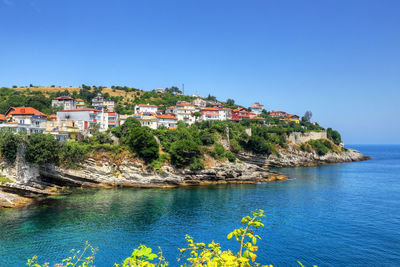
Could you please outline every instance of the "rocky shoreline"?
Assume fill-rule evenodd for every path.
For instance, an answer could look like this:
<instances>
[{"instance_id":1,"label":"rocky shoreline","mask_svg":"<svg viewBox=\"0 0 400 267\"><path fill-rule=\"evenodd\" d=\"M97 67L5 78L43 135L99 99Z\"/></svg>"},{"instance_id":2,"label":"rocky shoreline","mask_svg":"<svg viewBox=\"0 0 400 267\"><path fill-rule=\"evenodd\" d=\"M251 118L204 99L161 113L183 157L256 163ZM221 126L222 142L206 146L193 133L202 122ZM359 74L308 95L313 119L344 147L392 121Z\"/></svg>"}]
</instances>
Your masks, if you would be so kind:
<instances>
[{"instance_id":1,"label":"rocky shoreline","mask_svg":"<svg viewBox=\"0 0 400 267\"><path fill-rule=\"evenodd\" d=\"M62 168L53 165L33 166L27 163L21 158L11 167L4 162L0 162L1 166L0 175L15 182L0 184L0 207L19 207L28 205L36 200L47 196L63 194L63 190L74 187L87 188L139 187L143 188L156 187L164 188L171 187L236 183L253 183L279 181L289 178L278 172L273 171L268 168L304 166L313 166L322 164L360 161L370 159L354 149L348 149L342 153L329 153L321 157L314 152L305 152L293 149L289 149L278 155L261 156L244 153L237 155L239 162L235 163L213 161L211 166L203 170L176 169L169 166L164 166L158 171L148 170L142 162L126 160L118 164L110 163L106 158L102 159L87 158L77 169Z\"/></svg>"}]
</instances>

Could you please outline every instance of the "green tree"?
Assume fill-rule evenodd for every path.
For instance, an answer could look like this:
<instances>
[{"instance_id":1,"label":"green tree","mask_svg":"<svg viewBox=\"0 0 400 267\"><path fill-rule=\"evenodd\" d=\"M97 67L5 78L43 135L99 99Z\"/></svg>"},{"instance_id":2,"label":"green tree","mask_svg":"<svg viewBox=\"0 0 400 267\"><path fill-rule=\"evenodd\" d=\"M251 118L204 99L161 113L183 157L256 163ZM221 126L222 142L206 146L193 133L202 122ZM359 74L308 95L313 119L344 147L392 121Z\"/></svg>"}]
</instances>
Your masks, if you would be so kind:
<instances>
[{"instance_id":1,"label":"green tree","mask_svg":"<svg viewBox=\"0 0 400 267\"><path fill-rule=\"evenodd\" d=\"M327 135L328 139L332 140L336 145L340 145L341 141L342 142L340 133L338 131L334 130L331 128L327 128Z\"/></svg>"},{"instance_id":2,"label":"green tree","mask_svg":"<svg viewBox=\"0 0 400 267\"><path fill-rule=\"evenodd\" d=\"M14 163L16 159L18 147L20 144L22 140L21 136L13 133L12 131L8 130L2 130L0 133L0 150L1 156L5 159L10 163Z\"/></svg>"},{"instance_id":3,"label":"green tree","mask_svg":"<svg viewBox=\"0 0 400 267\"><path fill-rule=\"evenodd\" d=\"M139 127L130 130L126 140L126 142L132 151L134 152L147 163L149 163L154 160L158 158L159 154L159 147L157 142L154 137L150 128L146 127Z\"/></svg>"},{"instance_id":4,"label":"green tree","mask_svg":"<svg viewBox=\"0 0 400 267\"><path fill-rule=\"evenodd\" d=\"M235 101L234 100L229 98L228 100L227 98L226 104L229 106L234 106L235 105Z\"/></svg>"},{"instance_id":5,"label":"green tree","mask_svg":"<svg viewBox=\"0 0 400 267\"><path fill-rule=\"evenodd\" d=\"M59 143L54 138L54 137L49 134L36 133L29 136L28 139L27 147L25 156L27 161L31 163L37 164L54 163L58 163L58 158L60 147Z\"/></svg>"},{"instance_id":6,"label":"green tree","mask_svg":"<svg viewBox=\"0 0 400 267\"><path fill-rule=\"evenodd\" d=\"M171 145L171 163L178 167L184 167L189 165L193 162L200 156L200 151L197 143L191 140L187 139L182 139L184 140L179 140L175 142Z\"/></svg>"}]
</instances>

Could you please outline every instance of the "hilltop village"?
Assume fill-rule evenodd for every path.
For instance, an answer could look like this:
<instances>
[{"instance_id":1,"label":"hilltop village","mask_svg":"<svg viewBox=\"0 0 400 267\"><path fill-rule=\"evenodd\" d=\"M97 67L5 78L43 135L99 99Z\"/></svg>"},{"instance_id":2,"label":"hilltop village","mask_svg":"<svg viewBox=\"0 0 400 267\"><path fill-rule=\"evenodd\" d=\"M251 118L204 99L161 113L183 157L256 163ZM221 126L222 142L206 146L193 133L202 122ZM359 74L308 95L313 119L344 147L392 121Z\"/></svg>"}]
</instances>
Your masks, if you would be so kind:
<instances>
[{"instance_id":1,"label":"hilltop village","mask_svg":"<svg viewBox=\"0 0 400 267\"><path fill-rule=\"evenodd\" d=\"M226 121L239 122L247 119L265 123L265 117L279 118L280 121L289 122L300 123L299 116L288 113L284 111L275 111L267 112L262 104L255 103L247 109L243 107L231 108L225 107L222 102L206 100L197 96L191 96L195 99L191 102L181 101L177 101L174 106L165 107L164 105L144 104L135 104L133 114L118 114L116 111L116 102L106 98L100 92L88 103L79 98L74 98L68 95L64 95L56 97L51 101L51 107L57 112L48 115L33 107L25 106L21 107L17 106L10 107L4 115L0 113L0 128L4 128L11 129L17 132L24 132L28 134L35 133L48 133L54 136L58 141L77 140L79 135L86 136L91 136L91 130L97 130L103 132L121 125L130 117L138 119L142 126L146 126L152 129L166 128L172 130L177 129L178 121L182 121L188 125L203 121ZM158 89L157 92L163 94L168 94L164 89Z\"/></svg>"}]
</instances>

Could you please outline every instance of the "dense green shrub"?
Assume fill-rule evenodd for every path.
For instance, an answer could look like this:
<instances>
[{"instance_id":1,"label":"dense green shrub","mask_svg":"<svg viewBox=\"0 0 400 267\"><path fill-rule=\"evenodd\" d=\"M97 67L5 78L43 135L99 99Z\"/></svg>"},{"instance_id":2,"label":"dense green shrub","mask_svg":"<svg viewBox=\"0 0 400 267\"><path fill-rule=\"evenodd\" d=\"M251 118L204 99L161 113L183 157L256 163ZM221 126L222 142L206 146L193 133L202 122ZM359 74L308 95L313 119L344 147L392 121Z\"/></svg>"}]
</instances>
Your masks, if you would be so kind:
<instances>
[{"instance_id":1,"label":"dense green shrub","mask_svg":"<svg viewBox=\"0 0 400 267\"><path fill-rule=\"evenodd\" d=\"M204 165L202 161L198 158L194 158L194 160L190 163L189 168L192 170L200 170L204 169Z\"/></svg>"},{"instance_id":2,"label":"dense green shrub","mask_svg":"<svg viewBox=\"0 0 400 267\"><path fill-rule=\"evenodd\" d=\"M69 142L62 143L61 146L59 160L60 160L60 164L65 166L68 167L76 167L78 163L80 163L86 158L88 149L88 146L77 142L75 141L67 141Z\"/></svg>"},{"instance_id":3,"label":"dense green shrub","mask_svg":"<svg viewBox=\"0 0 400 267\"><path fill-rule=\"evenodd\" d=\"M35 133L29 136L28 139L25 157L28 162L36 164L54 163L58 162L60 147L59 142L55 140L52 135L48 134Z\"/></svg>"},{"instance_id":4,"label":"dense green shrub","mask_svg":"<svg viewBox=\"0 0 400 267\"><path fill-rule=\"evenodd\" d=\"M22 137L19 135L14 134L12 131L8 130L2 130L0 133L0 150L1 156L5 159L10 163L14 163L16 159L18 147L22 141Z\"/></svg>"},{"instance_id":5,"label":"dense green shrub","mask_svg":"<svg viewBox=\"0 0 400 267\"><path fill-rule=\"evenodd\" d=\"M139 127L129 130L128 133L129 133L126 139L126 143L133 152L134 152L147 163L149 163L154 160L158 158L159 154L159 147L150 128L146 127Z\"/></svg>"},{"instance_id":6,"label":"dense green shrub","mask_svg":"<svg viewBox=\"0 0 400 267\"><path fill-rule=\"evenodd\" d=\"M200 136L200 141L201 139L202 144L207 146L209 145L213 145L215 141L214 135L213 135L207 131L203 131Z\"/></svg>"},{"instance_id":7,"label":"dense green shrub","mask_svg":"<svg viewBox=\"0 0 400 267\"><path fill-rule=\"evenodd\" d=\"M179 140L174 142L171 146L171 163L177 167L184 167L189 165L194 162L196 158L200 157L200 151L197 143L191 140L187 139L182 139L184 140Z\"/></svg>"},{"instance_id":8,"label":"dense green shrub","mask_svg":"<svg viewBox=\"0 0 400 267\"><path fill-rule=\"evenodd\" d=\"M327 128L327 135L328 139L332 140L334 143L334 144L338 145L342 142L340 133L338 131L334 130L331 128Z\"/></svg>"},{"instance_id":9,"label":"dense green shrub","mask_svg":"<svg viewBox=\"0 0 400 267\"><path fill-rule=\"evenodd\" d=\"M141 127L141 124L139 120L133 117L129 117L121 126L114 128L111 131L115 136L119 138L123 138L127 136L129 130Z\"/></svg>"},{"instance_id":10,"label":"dense green shrub","mask_svg":"<svg viewBox=\"0 0 400 267\"><path fill-rule=\"evenodd\" d=\"M214 149L212 150L212 154L214 158L219 159L220 159L224 158L225 154L225 150L223 146L221 144L217 143L214 145Z\"/></svg>"},{"instance_id":11,"label":"dense green shrub","mask_svg":"<svg viewBox=\"0 0 400 267\"><path fill-rule=\"evenodd\" d=\"M307 143L311 145L311 146L318 154L318 155L322 156L328 153L331 150L324 144L326 143L322 140L312 140Z\"/></svg>"},{"instance_id":12,"label":"dense green shrub","mask_svg":"<svg viewBox=\"0 0 400 267\"><path fill-rule=\"evenodd\" d=\"M236 158L232 152L228 151L227 153L226 151L225 157L231 162L235 162L236 160Z\"/></svg>"}]
</instances>

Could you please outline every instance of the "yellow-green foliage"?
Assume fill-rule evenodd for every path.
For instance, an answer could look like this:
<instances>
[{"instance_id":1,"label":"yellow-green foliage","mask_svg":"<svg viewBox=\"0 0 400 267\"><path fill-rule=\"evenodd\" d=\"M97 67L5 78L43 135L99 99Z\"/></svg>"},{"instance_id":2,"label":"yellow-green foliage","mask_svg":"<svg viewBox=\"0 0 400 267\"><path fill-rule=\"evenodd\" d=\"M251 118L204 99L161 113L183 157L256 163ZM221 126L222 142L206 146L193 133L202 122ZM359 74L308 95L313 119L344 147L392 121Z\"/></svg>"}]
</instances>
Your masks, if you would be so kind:
<instances>
[{"instance_id":1,"label":"yellow-green foliage","mask_svg":"<svg viewBox=\"0 0 400 267\"><path fill-rule=\"evenodd\" d=\"M189 266L194 267L225 267L253 267L257 266L272 267L272 265L261 265L256 262L258 248L257 244L257 240L261 240L260 236L255 234L256 229L264 226L260 218L265 217L263 209L252 212L252 216L243 217L241 221L242 227L234 230L226 236L228 240L233 239L237 241L239 246L239 251L235 252L231 250L223 250L220 244L213 241L208 244L201 242L195 242L191 236L186 235L187 247L178 249L181 253L178 259L178 264L173 264L173 266L178 266L185 267ZM159 252L155 254L152 249L141 244L132 254L121 263L113 265L116 267L162 267L169 266L163 255L161 248L159 248ZM73 255L67 258L62 261L63 265L59 264L54 266L94 267L94 257L96 249L87 243L83 251L70 251ZM27 266L38 267L48 267L50 263L40 264L37 261L37 255L27 261ZM86 252L90 252L90 255L85 255ZM299 261L300 266L304 267Z\"/></svg>"},{"instance_id":2,"label":"yellow-green foliage","mask_svg":"<svg viewBox=\"0 0 400 267\"><path fill-rule=\"evenodd\" d=\"M12 183L13 181L3 176L0 176L0 184L3 184L8 182Z\"/></svg>"}]
</instances>

